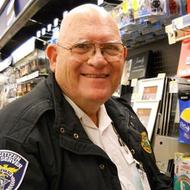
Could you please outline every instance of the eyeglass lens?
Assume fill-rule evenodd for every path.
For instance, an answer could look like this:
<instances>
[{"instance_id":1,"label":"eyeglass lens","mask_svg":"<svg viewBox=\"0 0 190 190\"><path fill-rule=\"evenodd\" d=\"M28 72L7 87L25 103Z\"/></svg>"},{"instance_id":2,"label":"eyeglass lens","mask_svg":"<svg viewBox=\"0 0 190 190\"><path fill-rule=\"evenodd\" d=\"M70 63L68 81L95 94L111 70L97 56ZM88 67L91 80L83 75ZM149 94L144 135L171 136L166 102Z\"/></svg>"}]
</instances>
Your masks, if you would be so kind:
<instances>
[{"instance_id":1,"label":"eyeglass lens","mask_svg":"<svg viewBox=\"0 0 190 190\"><path fill-rule=\"evenodd\" d=\"M123 50L124 49L123 44L119 43L101 43L103 44L99 44L98 46L100 49L103 56L109 61L118 61L120 58L122 54ZM93 43L80 43L73 45L71 48L72 53L76 56L77 56L82 59L87 59L95 54L97 45Z\"/></svg>"}]
</instances>

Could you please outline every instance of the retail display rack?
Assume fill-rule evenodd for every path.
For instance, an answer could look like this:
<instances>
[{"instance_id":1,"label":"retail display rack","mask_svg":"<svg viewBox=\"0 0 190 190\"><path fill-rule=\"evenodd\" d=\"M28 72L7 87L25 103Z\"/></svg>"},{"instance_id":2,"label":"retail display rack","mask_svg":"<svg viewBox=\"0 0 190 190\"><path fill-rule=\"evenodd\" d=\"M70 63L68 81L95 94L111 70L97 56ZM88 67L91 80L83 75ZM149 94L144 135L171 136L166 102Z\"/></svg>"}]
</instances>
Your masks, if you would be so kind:
<instances>
[{"instance_id":1,"label":"retail display rack","mask_svg":"<svg viewBox=\"0 0 190 190\"><path fill-rule=\"evenodd\" d=\"M41 80L48 75L48 63L44 52L42 48L43 47L43 43L36 38L32 37L24 43L18 48L6 59L2 62L0 63L1 67L0 70L2 78L0 80L0 95L1 93L0 102L0 108L4 107L6 105L15 99L26 94L27 93L32 90L35 85Z\"/></svg>"},{"instance_id":2,"label":"retail display rack","mask_svg":"<svg viewBox=\"0 0 190 190\"><path fill-rule=\"evenodd\" d=\"M189 14L173 19L170 25L167 25L165 28L165 30L168 35L169 44L173 44L179 41L180 41L190 38L190 14Z\"/></svg>"}]
</instances>

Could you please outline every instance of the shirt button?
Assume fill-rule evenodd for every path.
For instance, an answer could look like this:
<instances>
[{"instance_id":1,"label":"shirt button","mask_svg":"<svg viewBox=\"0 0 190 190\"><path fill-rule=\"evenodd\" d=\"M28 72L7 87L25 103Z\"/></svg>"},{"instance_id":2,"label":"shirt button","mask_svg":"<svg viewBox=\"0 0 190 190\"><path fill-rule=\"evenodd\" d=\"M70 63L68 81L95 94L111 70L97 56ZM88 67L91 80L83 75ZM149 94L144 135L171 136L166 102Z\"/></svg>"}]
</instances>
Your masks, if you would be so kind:
<instances>
[{"instance_id":1,"label":"shirt button","mask_svg":"<svg viewBox=\"0 0 190 190\"><path fill-rule=\"evenodd\" d=\"M63 134L65 132L64 128L61 127L60 129L60 133Z\"/></svg>"},{"instance_id":2,"label":"shirt button","mask_svg":"<svg viewBox=\"0 0 190 190\"><path fill-rule=\"evenodd\" d=\"M105 169L105 165L104 164L100 164L99 167L102 171L103 170Z\"/></svg>"},{"instance_id":3,"label":"shirt button","mask_svg":"<svg viewBox=\"0 0 190 190\"><path fill-rule=\"evenodd\" d=\"M79 137L80 136L76 133L73 134L74 139L78 139Z\"/></svg>"}]
</instances>

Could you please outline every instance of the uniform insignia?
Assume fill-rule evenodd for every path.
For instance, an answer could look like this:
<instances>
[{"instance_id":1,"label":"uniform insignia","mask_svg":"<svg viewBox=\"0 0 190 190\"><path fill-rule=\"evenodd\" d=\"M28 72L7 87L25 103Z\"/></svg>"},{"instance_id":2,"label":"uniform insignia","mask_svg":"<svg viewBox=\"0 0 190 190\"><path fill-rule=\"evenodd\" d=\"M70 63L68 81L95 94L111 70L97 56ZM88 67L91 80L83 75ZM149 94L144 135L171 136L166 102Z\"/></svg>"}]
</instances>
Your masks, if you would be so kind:
<instances>
[{"instance_id":1,"label":"uniform insignia","mask_svg":"<svg viewBox=\"0 0 190 190\"><path fill-rule=\"evenodd\" d=\"M149 142L148 137L146 132L142 132L141 135L141 145L142 147L146 152L151 154L152 152L152 150Z\"/></svg>"},{"instance_id":2,"label":"uniform insignia","mask_svg":"<svg viewBox=\"0 0 190 190\"><path fill-rule=\"evenodd\" d=\"M28 161L23 157L17 153L9 150L0 150L0 190L17 190L19 187L22 181L26 171L28 165Z\"/></svg>"}]
</instances>

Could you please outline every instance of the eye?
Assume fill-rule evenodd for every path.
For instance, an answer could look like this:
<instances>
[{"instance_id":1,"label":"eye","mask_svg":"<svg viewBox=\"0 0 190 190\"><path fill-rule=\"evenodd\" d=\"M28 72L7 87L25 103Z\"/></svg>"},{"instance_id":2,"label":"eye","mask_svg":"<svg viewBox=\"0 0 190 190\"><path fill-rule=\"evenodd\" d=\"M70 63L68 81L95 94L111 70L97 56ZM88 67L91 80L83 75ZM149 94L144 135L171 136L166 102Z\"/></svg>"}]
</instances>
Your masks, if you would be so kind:
<instances>
[{"instance_id":1,"label":"eye","mask_svg":"<svg viewBox=\"0 0 190 190\"><path fill-rule=\"evenodd\" d=\"M107 43L109 44L104 44L102 49L103 49L104 52L109 55L113 56L117 55L121 53L123 48L122 44L117 43L119 44L114 43L116 44L112 43Z\"/></svg>"},{"instance_id":2,"label":"eye","mask_svg":"<svg viewBox=\"0 0 190 190\"><path fill-rule=\"evenodd\" d=\"M72 47L72 51L75 53L77 53L81 54L89 52L93 47L93 45L88 43L78 43L80 44L76 44Z\"/></svg>"}]
</instances>

